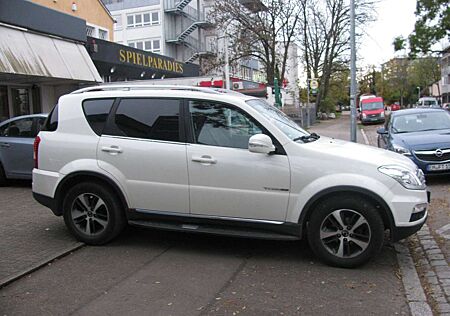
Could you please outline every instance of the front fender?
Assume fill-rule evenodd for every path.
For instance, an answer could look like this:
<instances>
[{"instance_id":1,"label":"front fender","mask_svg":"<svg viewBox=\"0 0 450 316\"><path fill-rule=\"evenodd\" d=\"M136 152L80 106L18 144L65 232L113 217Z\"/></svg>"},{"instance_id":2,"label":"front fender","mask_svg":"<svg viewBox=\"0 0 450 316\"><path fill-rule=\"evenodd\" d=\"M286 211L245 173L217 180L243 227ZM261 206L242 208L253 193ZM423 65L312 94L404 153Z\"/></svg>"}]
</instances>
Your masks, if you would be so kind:
<instances>
[{"instance_id":1,"label":"front fender","mask_svg":"<svg viewBox=\"0 0 450 316\"><path fill-rule=\"evenodd\" d=\"M332 192L346 191L363 192L369 192L377 196L382 197L390 190L390 187L383 183L375 179L363 175L350 173L339 173L335 174L329 174L314 180L302 188L296 193L291 191L289 202L289 207L286 221L296 223L301 219L302 212L306 211L306 206L323 194L324 191Z\"/></svg>"}]
</instances>

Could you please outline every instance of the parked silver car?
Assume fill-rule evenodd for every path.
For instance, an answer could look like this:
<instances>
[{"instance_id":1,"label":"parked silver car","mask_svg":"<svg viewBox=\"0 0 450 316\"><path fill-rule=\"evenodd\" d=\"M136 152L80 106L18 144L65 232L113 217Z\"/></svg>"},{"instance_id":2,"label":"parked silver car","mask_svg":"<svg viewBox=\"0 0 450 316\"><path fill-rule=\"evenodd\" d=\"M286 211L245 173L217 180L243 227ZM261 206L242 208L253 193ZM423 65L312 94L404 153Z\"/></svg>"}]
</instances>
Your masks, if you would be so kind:
<instances>
[{"instance_id":1,"label":"parked silver car","mask_svg":"<svg viewBox=\"0 0 450 316\"><path fill-rule=\"evenodd\" d=\"M5 185L8 179L31 179L33 166L33 146L34 140L47 118L47 114L35 114L23 116L15 117L0 123L0 186Z\"/></svg>"}]
</instances>

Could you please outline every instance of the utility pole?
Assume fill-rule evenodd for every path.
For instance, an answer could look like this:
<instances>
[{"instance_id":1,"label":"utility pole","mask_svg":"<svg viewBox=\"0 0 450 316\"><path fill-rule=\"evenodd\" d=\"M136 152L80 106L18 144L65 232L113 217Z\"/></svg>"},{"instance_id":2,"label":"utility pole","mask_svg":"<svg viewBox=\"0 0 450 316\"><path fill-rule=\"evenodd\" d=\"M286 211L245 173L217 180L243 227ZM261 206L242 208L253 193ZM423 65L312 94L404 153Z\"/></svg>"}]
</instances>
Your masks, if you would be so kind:
<instances>
[{"instance_id":1,"label":"utility pole","mask_svg":"<svg viewBox=\"0 0 450 316\"><path fill-rule=\"evenodd\" d=\"M351 23L350 28L351 50L351 79L350 96L351 118L351 142L357 142L356 123L356 119L357 115L356 110L356 56L355 33L355 0L350 0L350 17Z\"/></svg>"},{"instance_id":2,"label":"utility pole","mask_svg":"<svg viewBox=\"0 0 450 316\"><path fill-rule=\"evenodd\" d=\"M226 89L230 89L230 82L229 63L229 54L228 49L229 51L227 28L225 28L224 40L225 52L225 87Z\"/></svg>"}]
</instances>

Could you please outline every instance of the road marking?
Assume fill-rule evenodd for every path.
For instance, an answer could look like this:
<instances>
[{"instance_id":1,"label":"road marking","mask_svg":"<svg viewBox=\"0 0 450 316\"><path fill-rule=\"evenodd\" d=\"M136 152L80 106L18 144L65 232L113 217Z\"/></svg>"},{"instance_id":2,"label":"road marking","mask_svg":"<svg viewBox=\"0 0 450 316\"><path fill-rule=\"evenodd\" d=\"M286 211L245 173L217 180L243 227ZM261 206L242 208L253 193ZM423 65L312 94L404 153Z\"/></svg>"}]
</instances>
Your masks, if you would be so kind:
<instances>
[{"instance_id":1,"label":"road marking","mask_svg":"<svg viewBox=\"0 0 450 316\"><path fill-rule=\"evenodd\" d=\"M364 141L366 145L370 145L368 138L364 130L364 129L361 128L360 130L364 139Z\"/></svg>"},{"instance_id":2,"label":"road marking","mask_svg":"<svg viewBox=\"0 0 450 316\"><path fill-rule=\"evenodd\" d=\"M418 275L415 266L414 262L410 254L408 247L403 244L398 242L394 244L394 246L397 253L397 257L401 272L402 276L402 280L406 295L407 300L410 310L412 316L432 316L433 314L431 308L427 302L426 297L424 292Z\"/></svg>"},{"instance_id":3,"label":"road marking","mask_svg":"<svg viewBox=\"0 0 450 316\"><path fill-rule=\"evenodd\" d=\"M448 224L436 230L436 233L443 237L444 238L448 240L450 240L450 224ZM446 234L443 233L446 232L448 231L448 233Z\"/></svg>"}]
</instances>

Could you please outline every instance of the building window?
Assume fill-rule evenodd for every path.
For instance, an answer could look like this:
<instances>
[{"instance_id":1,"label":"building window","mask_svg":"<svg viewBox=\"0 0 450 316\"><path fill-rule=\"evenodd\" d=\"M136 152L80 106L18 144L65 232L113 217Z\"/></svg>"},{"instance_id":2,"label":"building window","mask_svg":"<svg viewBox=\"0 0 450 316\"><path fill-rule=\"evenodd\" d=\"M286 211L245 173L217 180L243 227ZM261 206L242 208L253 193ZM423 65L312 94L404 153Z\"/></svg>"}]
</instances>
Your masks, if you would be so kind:
<instances>
[{"instance_id":1,"label":"building window","mask_svg":"<svg viewBox=\"0 0 450 316\"><path fill-rule=\"evenodd\" d=\"M161 53L161 50L160 39L144 39L146 40L130 41L128 42L128 46L131 47L155 53Z\"/></svg>"},{"instance_id":2,"label":"building window","mask_svg":"<svg viewBox=\"0 0 450 316\"><path fill-rule=\"evenodd\" d=\"M86 35L91 37L95 37L95 28L91 26L87 25L86 26Z\"/></svg>"},{"instance_id":3,"label":"building window","mask_svg":"<svg viewBox=\"0 0 450 316\"><path fill-rule=\"evenodd\" d=\"M122 16L120 15L115 15L114 17L113 15L114 22L115 20L114 26L114 30L118 30L122 29Z\"/></svg>"},{"instance_id":4,"label":"building window","mask_svg":"<svg viewBox=\"0 0 450 316\"><path fill-rule=\"evenodd\" d=\"M99 30L99 38L104 40L108 40L108 31L100 29Z\"/></svg>"},{"instance_id":5,"label":"building window","mask_svg":"<svg viewBox=\"0 0 450 316\"><path fill-rule=\"evenodd\" d=\"M130 28L145 26L154 25L159 25L160 23L160 16L159 11L155 11L157 12L148 12L129 15L127 17L127 27Z\"/></svg>"}]
</instances>

